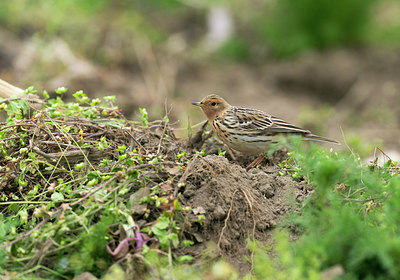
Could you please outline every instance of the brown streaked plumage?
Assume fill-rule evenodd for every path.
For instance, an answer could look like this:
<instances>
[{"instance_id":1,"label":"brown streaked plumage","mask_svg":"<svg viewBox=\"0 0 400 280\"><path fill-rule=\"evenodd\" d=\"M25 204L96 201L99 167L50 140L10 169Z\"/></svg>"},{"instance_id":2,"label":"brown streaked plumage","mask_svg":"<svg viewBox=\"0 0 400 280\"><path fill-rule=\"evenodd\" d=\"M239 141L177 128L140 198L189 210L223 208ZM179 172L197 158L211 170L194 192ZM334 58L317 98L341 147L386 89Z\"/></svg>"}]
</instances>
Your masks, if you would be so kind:
<instances>
[{"instance_id":1,"label":"brown streaked plumage","mask_svg":"<svg viewBox=\"0 0 400 280\"><path fill-rule=\"evenodd\" d=\"M334 140L313 134L308 130L298 127L259 110L248 108L233 106L229 104L222 98L215 94L206 96L201 102L193 102L192 104L198 106L202 109L210 123L212 128L220 139L231 148L249 154L259 155L267 151L270 144L275 142L276 144L279 135L297 134L303 136L303 139L327 142L338 144L338 142ZM259 164L264 157L263 154L247 167L249 168Z\"/></svg>"}]
</instances>

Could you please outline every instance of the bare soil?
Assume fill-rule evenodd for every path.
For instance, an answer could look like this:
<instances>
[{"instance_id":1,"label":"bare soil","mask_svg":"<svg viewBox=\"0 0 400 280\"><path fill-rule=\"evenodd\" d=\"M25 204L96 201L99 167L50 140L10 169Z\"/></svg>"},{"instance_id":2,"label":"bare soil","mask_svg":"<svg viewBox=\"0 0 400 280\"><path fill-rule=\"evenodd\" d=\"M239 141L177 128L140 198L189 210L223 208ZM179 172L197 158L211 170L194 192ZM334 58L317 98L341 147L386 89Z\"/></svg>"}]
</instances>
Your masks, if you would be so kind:
<instances>
[{"instance_id":1,"label":"bare soil","mask_svg":"<svg viewBox=\"0 0 400 280\"><path fill-rule=\"evenodd\" d=\"M250 253L246 245L246 241L249 237L259 241L263 244L272 244L272 229L282 220L285 215L296 209L297 203L312 193L312 189L303 182L296 182L289 176L280 176L276 167L266 166L248 171L239 164L230 162L227 158L215 155L209 155L205 157L195 157L188 168L190 175L186 178L183 196L192 207L194 212L204 213L206 219L202 227L192 232L198 242L195 246L191 247L186 251L199 257L203 254L205 248L209 242L216 244L218 252L243 273L248 272L251 266Z\"/></svg>"}]
</instances>

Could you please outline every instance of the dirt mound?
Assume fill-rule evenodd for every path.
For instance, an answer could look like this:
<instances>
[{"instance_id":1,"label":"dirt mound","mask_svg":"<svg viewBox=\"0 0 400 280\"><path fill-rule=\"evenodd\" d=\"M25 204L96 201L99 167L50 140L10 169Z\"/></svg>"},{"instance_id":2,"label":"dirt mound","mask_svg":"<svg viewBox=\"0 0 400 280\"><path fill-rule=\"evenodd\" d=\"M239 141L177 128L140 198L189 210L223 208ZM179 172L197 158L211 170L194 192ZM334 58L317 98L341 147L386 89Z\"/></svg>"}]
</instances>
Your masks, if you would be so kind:
<instances>
[{"instance_id":1,"label":"dirt mound","mask_svg":"<svg viewBox=\"0 0 400 280\"><path fill-rule=\"evenodd\" d=\"M251 237L263 243L271 243L271 229L287 214L296 209L296 200L300 201L311 193L311 189L303 182L296 182L289 176L280 176L276 167L265 167L261 169L253 169L248 172L240 165L231 163L224 157L213 155L194 158L188 168L183 195L192 207L195 213L203 213L206 218L200 232L192 232L200 242L195 246L190 248L191 254L198 254L202 252L208 241L216 243L222 255L243 273L249 271L251 264L243 257L250 254L246 246L246 238Z\"/></svg>"}]
</instances>

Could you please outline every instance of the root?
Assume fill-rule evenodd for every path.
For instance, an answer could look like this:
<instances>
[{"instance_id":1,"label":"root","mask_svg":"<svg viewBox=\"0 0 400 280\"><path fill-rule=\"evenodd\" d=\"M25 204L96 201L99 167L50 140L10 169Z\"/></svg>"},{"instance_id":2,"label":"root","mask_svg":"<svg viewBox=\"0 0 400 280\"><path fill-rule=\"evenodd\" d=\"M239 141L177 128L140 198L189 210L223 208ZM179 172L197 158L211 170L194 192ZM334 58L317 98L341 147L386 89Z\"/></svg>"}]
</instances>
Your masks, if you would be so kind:
<instances>
[{"instance_id":1,"label":"root","mask_svg":"<svg viewBox=\"0 0 400 280\"><path fill-rule=\"evenodd\" d=\"M225 219L223 229L222 227L221 233L218 240L217 247L217 248L221 250L220 244L225 231L227 227L228 221L230 217L233 208L233 204L236 193L240 190L243 194L247 202L252 218L253 222L252 233L252 239L255 240L255 230L256 224L255 217L253 209L253 204L250 199L248 194L244 190L240 188L239 190L235 190L232 196L231 203L228 211L227 216ZM254 267L254 251L252 251L251 254L251 268L250 272L253 273Z\"/></svg>"},{"instance_id":2,"label":"root","mask_svg":"<svg viewBox=\"0 0 400 280\"><path fill-rule=\"evenodd\" d=\"M228 212L227 216L225 220L224 227L222 228L220 236L217 244L217 248L221 249L220 246L220 242L221 244L222 237L227 226L228 221L233 207L233 203L235 195L238 191L239 190L235 190L232 196L230 207L228 211Z\"/></svg>"},{"instance_id":3,"label":"root","mask_svg":"<svg viewBox=\"0 0 400 280\"><path fill-rule=\"evenodd\" d=\"M252 232L252 236L253 242L255 239L255 229L256 225L254 212L253 209L253 204L251 203L249 198L246 192L242 189L240 189L244 195L247 201L251 214L253 222ZM251 251L251 266L250 273L253 274L254 268L254 251Z\"/></svg>"}]
</instances>

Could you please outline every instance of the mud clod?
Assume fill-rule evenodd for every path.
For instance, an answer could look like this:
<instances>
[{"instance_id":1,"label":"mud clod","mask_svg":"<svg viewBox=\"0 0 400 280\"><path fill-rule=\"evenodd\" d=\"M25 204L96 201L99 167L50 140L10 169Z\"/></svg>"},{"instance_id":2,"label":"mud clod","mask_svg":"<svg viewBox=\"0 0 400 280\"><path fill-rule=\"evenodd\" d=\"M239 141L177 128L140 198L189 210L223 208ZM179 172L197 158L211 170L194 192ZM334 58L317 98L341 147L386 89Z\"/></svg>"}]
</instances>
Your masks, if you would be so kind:
<instances>
[{"instance_id":1,"label":"mud clod","mask_svg":"<svg viewBox=\"0 0 400 280\"><path fill-rule=\"evenodd\" d=\"M226 213L225 212L222 208L222 207L218 205L215 209L213 213L213 217L217 220L222 220L226 217Z\"/></svg>"}]
</instances>

